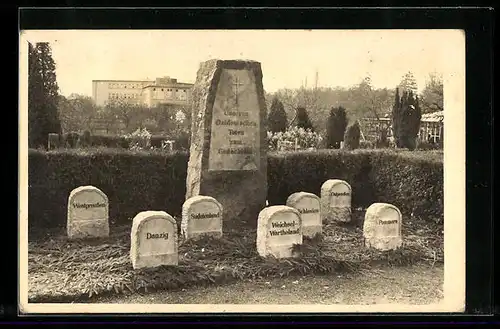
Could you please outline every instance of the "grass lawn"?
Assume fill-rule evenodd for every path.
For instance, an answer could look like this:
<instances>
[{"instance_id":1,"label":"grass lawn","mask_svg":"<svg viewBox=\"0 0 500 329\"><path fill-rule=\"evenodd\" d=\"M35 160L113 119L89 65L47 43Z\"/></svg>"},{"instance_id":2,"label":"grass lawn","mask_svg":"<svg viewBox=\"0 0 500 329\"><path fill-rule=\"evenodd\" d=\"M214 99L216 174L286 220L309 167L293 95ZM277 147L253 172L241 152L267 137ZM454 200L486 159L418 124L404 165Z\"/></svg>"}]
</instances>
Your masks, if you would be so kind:
<instances>
[{"instance_id":1,"label":"grass lawn","mask_svg":"<svg viewBox=\"0 0 500 329\"><path fill-rule=\"evenodd\" d=\"M172 291L168 293L158 292L147 294L141 294L137 293L129 296L108 296L96 299L96 303L135 304L273 304L277 305L304 304L321 304L325 305L342 304L352 305L389 304L410 304L421 305L437 303L443 298L444 269L442 263L432 267L426 264L417 265L400 267L377 267L355 273L351 273L319 275L309 275L298 277L249 279L225 285L217 285Z\"/></svg>"},{"instance_id":2,"label":"grass lawn","mask_svg":"<svg viewBox=\"0 0 500 329\"><path fill-rule=\"evenodd\" d=\"M41 241L29 241L28 252L29 302L88 302L92 299L109 294L129 294L135 292L148 292L165 289L178 290L196 286L223 284L244 280L253 280L303 276L316 274L349 273L371 269L374 265L384 264L392 266L407 265L424 262L434 264L443 262L443 235L442 226L407 217L403 222L404 247L396 251L383 252L366 249L363 244L362 229L364 211L353 211L353 222L346 224L325 224L322 239L305 240L301 248L301 257L294 259L262 259L256 252L256 233L255 228L234 227L230 224L225 225L224 237L220 239L207 238L197 241L189 241L179 245L179 266L164 266L152 269L133 270L129 259L130 237L130 225L112 228L110 238L91 241L69 241L63 236L50 236Z\"/></svg>"}]
</instances>

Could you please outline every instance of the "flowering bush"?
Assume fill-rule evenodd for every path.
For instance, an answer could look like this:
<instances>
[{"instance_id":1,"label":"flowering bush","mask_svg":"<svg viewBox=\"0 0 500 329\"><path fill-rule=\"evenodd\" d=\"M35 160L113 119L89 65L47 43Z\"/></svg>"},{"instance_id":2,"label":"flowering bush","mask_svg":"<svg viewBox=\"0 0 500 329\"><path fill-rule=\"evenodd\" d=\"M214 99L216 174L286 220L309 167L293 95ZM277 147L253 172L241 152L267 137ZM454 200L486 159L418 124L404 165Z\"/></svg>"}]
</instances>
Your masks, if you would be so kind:
<instances>
[{"instance_id":1,"label":"flowering bush","mask_svg":"<svg viewBox=\"0 0 500 329\"><path fill-rule=\"evenodd\" d=\"M317 149L323 138L318 133L314 132L309 129L305 129L296 127L291 127L287 131L274 133L268 131L268 144L270 150L287 150L308 149L312 148Z\"/></svg>"},{"instance_id":2,"label":"flowering bush","mask_svg":"<svg viewBox=\"0 0 500 329\"><path fill-rule=\"evenodd\" d=\"M129 143L129 149L136 150L147 149L151 148L151 133L145 128L138 128L137 130L130 134L128 134L124 136Z\"/></svg>"}]
</instances>

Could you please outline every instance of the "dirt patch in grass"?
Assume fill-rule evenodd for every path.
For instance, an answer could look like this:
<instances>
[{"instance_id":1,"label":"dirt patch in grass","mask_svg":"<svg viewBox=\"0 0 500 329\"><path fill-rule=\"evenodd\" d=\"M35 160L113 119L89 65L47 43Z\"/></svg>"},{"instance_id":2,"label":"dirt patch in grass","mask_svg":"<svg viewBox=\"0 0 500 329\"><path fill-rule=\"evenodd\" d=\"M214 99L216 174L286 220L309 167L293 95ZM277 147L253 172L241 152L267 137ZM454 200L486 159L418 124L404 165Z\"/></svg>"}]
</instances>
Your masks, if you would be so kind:
<instances>
[{"instance_id":1,"label":"dirt patch in grass","mask_svg":"<svg viewBox=\"0 0 500 329\"><path fill-rule=\"evenodd\" d=\"M353 222L346 224L328 224L324 226L323 237L314 239L305 239L303 245L295 247L300 257L292 259L262 259L256 252L256 230L251 228L235 228L228 225L223 238L217 239L208 237L197 241L190 241L179 244L179 266L166 266L150 269L133 270L129 259L130 237L130 226L124 226L113 229L109 238L86 241L70 241L63 237L51 237L44 241L30 242L28 248L28 268L29 286L28 297L30 302L86 302L96 297L112 293L123 294L169 289L179 289L195 286L228 283L238 280L268 278L281 278L293 275L303 275L338 273L347 273L370 269L374 265L383 264L392 265L409 265L421 262L427 262L433 264L443 262L443 241L442 226L434 226L421 220L408 219L403 225L404 245L400 250L384 252L366 249L363 242L362 231L363 211L353 211Z\"/></svg>"}]
</instances>

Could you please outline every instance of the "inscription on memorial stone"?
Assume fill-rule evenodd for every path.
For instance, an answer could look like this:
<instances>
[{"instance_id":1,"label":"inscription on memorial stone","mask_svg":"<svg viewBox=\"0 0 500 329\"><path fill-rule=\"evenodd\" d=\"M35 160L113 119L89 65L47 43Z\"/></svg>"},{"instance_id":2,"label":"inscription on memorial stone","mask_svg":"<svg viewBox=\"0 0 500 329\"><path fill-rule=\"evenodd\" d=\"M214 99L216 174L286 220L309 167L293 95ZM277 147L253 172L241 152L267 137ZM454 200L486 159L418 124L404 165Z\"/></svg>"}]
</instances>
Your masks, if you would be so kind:
<instances>
[{"instance_id":1,"label":"inscription on memorial stone","mask_svg":"<svg viewBox=\"0 0 500 329\"><path fill-rule=\"evenodd\" d=\"M209 171L226 170L258 170L260 165L260 122L259 115L260 111L255 82L255 78L252 71L248 70L223 69L221 75L213 107L211 135L209 153Z\"/></svg>"}]
</instances>

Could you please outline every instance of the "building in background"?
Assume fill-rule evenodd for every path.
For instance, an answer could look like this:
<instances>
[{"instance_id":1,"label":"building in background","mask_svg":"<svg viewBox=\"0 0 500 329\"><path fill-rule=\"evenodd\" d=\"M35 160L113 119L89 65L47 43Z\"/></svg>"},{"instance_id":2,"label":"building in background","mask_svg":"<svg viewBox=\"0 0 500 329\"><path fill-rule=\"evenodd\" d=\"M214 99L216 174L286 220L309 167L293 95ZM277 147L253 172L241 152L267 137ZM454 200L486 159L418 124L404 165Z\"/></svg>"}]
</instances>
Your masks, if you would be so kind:
<instances>
[{"instance_id":1,"label":"building in background","mask_svg":"<svg viewBox=\"0 0 500 329\"><path fill-rule=\"evenodd\" d=\"M191 97L191 90L194 84L177 82L177 80L169 77L162 77L155 80L92 80L92 97L97 106L104 106L110 103L119 101L139 105L143 105L149 107L153 107L159 104L186 105L190 103Z\"/></svg>"}]
</instances>

